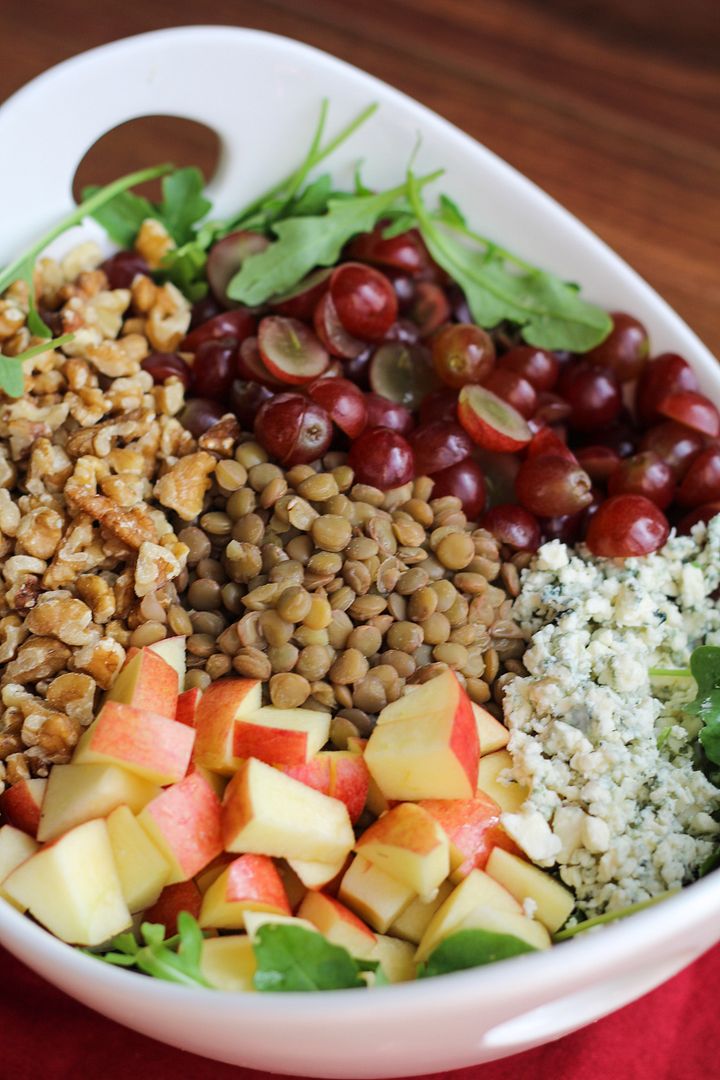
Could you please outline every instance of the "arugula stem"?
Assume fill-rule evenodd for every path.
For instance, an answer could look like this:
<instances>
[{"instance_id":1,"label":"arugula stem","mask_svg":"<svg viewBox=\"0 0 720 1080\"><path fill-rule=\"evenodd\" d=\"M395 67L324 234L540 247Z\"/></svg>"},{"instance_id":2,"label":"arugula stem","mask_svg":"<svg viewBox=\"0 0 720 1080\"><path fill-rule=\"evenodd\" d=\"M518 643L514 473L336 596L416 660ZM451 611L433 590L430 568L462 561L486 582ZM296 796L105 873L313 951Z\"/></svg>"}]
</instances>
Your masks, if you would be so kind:
<instances>
[{"instance_id":1,"label":"arugula stem","mask_svg":"<svg viewBox=\"0 0 720 1080\"><path fill-rule=\"evenodd\" d=\"M325 126L330 101L324 97L321 104L320 115L315 133L307 156L303 164L290 180L288 188L283 199L282 204L272 216L273 220L281 215L292 201L310 171L314 166Z\"/></svg>"},{"instance_id":2,"label":"arugula stem","mask_svg":"<svg viewBox=\"0 0 720 1080\"><path fill-rule=\"evenodd\" d=\"M21 363L24 361L60 347L72 341L75 335L73 333L69 333L50 340L44 341L27 349L21 353L13 357L6 358Z\"/></svg>"},{"instance_id":3,"label":"arugula stem","mask_svg":"<svg viewBox=\"0 0 720 1080\"><path fill-rule=\"evenodd\" d=\"M474 241L479 244L488 248L489 253L497 254L507 261L528 273L536 273L538 269L514 254L499 246L493 241L479 234L465 226L448 221L441 216L432 214L428 215L431 220Z\"/></svg>"},{"instance_id":4,"label":"arugula stem","mask_svg":"<svg viewBox=\"0 0 720 1080\"><path fill-rule=\"evenodd\" d=\"M596 926L606 924L618 920L655 905L678 893L680 889L669 890L647 900L585 920L575 926L559 932L553 935L553 941L558 942L570 939L579 933L586 931Z\"/></svg>"},{"instance_id":5,"label":"arugula stem","mask_svg":"<svg viewBox=\"0 0 720 1080\"><path fill-rule=\"evenodd\" d=\"M690 678L692 677L692 672L688 669L675 669L651 668L647 671L650 677L667 677Z\"/></svg>"}]
</instances>

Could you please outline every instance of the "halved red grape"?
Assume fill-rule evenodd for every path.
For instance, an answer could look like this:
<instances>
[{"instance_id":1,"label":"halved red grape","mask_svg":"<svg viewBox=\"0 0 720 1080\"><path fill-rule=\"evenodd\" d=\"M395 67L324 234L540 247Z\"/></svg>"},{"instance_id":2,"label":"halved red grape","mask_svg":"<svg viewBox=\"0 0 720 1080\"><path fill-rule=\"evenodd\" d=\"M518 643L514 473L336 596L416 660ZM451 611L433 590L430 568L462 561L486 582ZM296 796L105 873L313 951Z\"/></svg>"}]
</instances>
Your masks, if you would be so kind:
<instances>
[{"instance_id":1,"label":"halved red grape","mask_svg":"<svg viewBox=\"0 0 720 1080\"><path fill-rule=\"evenodd\" d=\"M238 342L255 333L256 321L255 316L246 308L238 308L231 311L227 311L215 316L204 323L198 326L187 335L180 344L180 351L187 352L195 352L204 341L233 337Z\"/></svg>"},{"instance_id":2,"label":"halved red grape","mask_svg":"<svg viewBox=\"0 0 720 1080\"><path fill-rule=\"evenodd\" d=\"M540 517L550 517L578 513L592 502L591 483L590 477L578 464L559 456L540 456L527 458L521 465L515 481L516 496L523 507Z\"/></svg>"},{"instance_id":3,"label":"halved red grape","mask_svg":"<svg viewBox=\"0 0 720 1080\"><path fill-rule=\"evenodd\" d=\"M263 317L258 328L258 346L263 362L273 376L287 384L297 385L312 382L329 366L329 355L317 337L307 325L299 320L278 315Z\"/></svg>"},{"instance_id":4,"label":"halved red grape","mask_svg":"<svg viewBox=\"0 0 720 1080\"><path fill-rule=\"evenodd\" d=\"M631 315L621 312L611 313L613 329L604 341L586 354L586 359L592 363L612 368L620 383L636 379L641 375L649 356L649 337L645 326Z\"/></svg>"},{"instance_id":5,"label":"halved red grape","mask_svg":"<svg viewBox=\"0 0 720 1080\"><path fill-rule=\"evenodd\" d=\"M247 230L239 230L228 235L214 244L210 250L207 261L206 274L213 295L224 306L230 308L238 304L227 295L227 287L230 281L240 269L244 261L250 256L264 251L269 245L269 239L260 233Z\"/></svg>"},{"instance_id":6,"label":"halved red grape","mask_svg":"<svg viewBox=\"0 0 720 1080\"><path fill-rule=\"evenodd\" d=\"M192 383L192 371L188 364L176 353L167 353L153 352L141 362L141 367L151 374L155 383L160 384L172 376L179 378L187 390Z\"/></svg>"},{"instance_id":7,"label":"halved red grape","mask_svg":"<svg viewBox=\"0 0 720 1080\"><path fill-rule=\"evenodd\" d=\"M458 417L462 425L475 442L485 449L497 452L514 452L526 446L531 441L531 433L525 420L520 413L490 391L474 384L461 388L458 403Z\"/></svg>"},{"instance_id":8,"label":"halved red grape","mask_svg":"<svg viewBox=\"0 0 720 1080\"><path fill-rule=\"evenodd\" d=\"M710 447L698 454L692 462L677 492L676 500L679 505L685 507L694 507L720 500L720 448Z\"/></svg>"},{"instance_id":9,"label":"halved red grape","mask_svg":"<svg viewBox=\"0 0 720 1080\"><path fill-rule=\"evenodd\" d=\"M238 348L236 356L238 373L243 380L256 382L273 389L282 389L285 384L272 375L264 363L259 351L258 340L254 335L245 339Z\"/></svg>"},{"instance_id":10,"label":"halved red grape","mask_svg":"<svg viewBox=\"0 0 720 1080\"><path fill-rule=\"evenodd\" d=\"M284 465L306 464L322 456L327 450L332 440L333 429L329 415L322 406L300 394L278 394L263 405L258 413L254 427L256 437L266 451Z\"/></svg>"},{"instance_id":11,"label":"halved red grape","mask_svg":"<svg viewBox=\"0 0 720 1080\"><path fill-rule=\"evenodd\" d=\"M483 385L511 405L522 415L527 419L533 417L537 407L537 394L531 383L525 378L513 370L496 367L483 381Z\"/></svg>"},{"instance_id":12,"label":"halved red grape","mask_svg":"<svg viewBox=\"0 0 720 1080\"><path fill-rule=\"evenodd\" d=\"M457 389L469 384L484 382L494 367L495 361L495 346L488 333L480 327L471 323L447 325L432 340L432 357L435 370L440 379L447 385Z\"/></svg>"},{"instance_id":13,"label":"halved red grape","mask_svg":"<svg viewBox=\"0 0 720 1080\"><path fill-rule=\"evenodd\" d=\"M673 470L677 480L682 479L693 460L704 447L704 440L700 433L673 421L665 421L650 428L643 437L640 444L640 449L655 451Z\"/></svg>"},{"instance_id":14,"label":"halved red grape","mask_svg":"<svg viewBox=\"0 0 720 1080\"><path fill-rule=\"evenodd\" d=\"M252 431L256 417L261 407L274 396L273 391L267 387L253 381L234 380L232 387L230 397L231 406L243 429Z\"/></svg>"},{"instance_id":15,"label":"halved red grape","mask_svg":"<svg viewBox=\"0 0 720 1080\"><path fill-rule=\"evenodd\" d=\"M324 407L335 424L348 436L354 440L367 426L368 412L365 396L354 383L341 377L330 379L323 377L306 387L309 397Z\"/></svg>"},{"instance_id":16,"label":"halved red grape","mask_svg":"<svg viewBox=\"0 0 720 1080\"><path fill-rule=\"evenodd\" d=\"M329 292L325 292L315 307L313 321L316 333L325 347L332 355L345 359L357 358L367 350L367 344L348 333L341 323Z\"/></svg>"},{"instance_id":17,"label":"halved red grape","mask_svg":"<svg viewBox=\"0 0 720 1080\"><path fill-rule=\"evenodd\" d=\"M700 522L707 523L720 513L720 501L715 501L695 508L681 518L677 524L677 532L682 535L686 535L690 533L693 527Z\"/></svg>"},{"instance_id":18,"label":"halved red grape","mask_svg":"<svg viewBox=\"0 0 720 1080\"><path fill-rule=\"evenodd\" d=\"M224 405L216 401L196 397L191 399L185 406L178 418L183 426L196 438L203 434L206 430L219 421L228 411Z\"/></svg>"},{"instance_id":19,"label":"halved red grape","mask_svg":"<svg viewBox=\"0 0 720 1080\"><path fill-rule=\"evenodd\" d=\"M600 506L590 522L586 536L586 544L593 555L612 558L621 558L646 555L659 549L666 542L669 532L669 524L664 514L653 502L641 495L623 494L610 497Z\"/></svg>"},{"instance_id":20,"label":"halved red grape","mask_svg":"<svg viewBox=\"0 0 720 1080\"><path fill-rule=\"evenodd\" d=\"M413 432L409 440L414 456L417 475L433 475L470 457L474 449L473 441L464 429L456 422L439 420L417 427Z\"/></svg>"},{"instance_id":21,"label":"halved red grape","mask_svg":"<svg viewBox=\"0 0 720 1080\"><path fill-rule=\"evenodd\" d=\"M444 387L429 394L424 398L420 406L419 415L420 423L425 424L438 420L457 421L457 414L458 392L449 387Z\"/></svg>"},{"instance_id":22,"label":"halved red grape","mask_svg":"<svg viewBox=\"0 0 720 1080\"><path fill-rule=\"evenodd\" d=\"M107 276L109 288L113 290L124 288L130 288L135 277L139 274L150 275L150 267L142 256L132 251L121 250L111 256L101 264L100 268Z\"/></svg>"},{"instance_id":23,"label":"halved red grape","mask_svg":"<svg viewBox=\"0 0 720 1080\"><path fill-rule=\"evenodd\" d=\"M532 346L516 346L500 357L498 361L498 368L508 369L516 372L533 385L537 391L551 391L557 382L560 372L560 364L557 358L552 352Z\"/></svg>"},{"instance_id":24,"label":"halved red grape","mask_svg":"<svg viewBox=\"0 0 720 1080\"><path fill-rule=\"evenodd\" d=\"M374 353L370 367L370 384L373 391L389 399L403 404L412 411L417 409L424 398L439 385L431 363L429 350L423 345L409 345L393 342L387 342L379 347Z\"/></svg>"},{"instance_id":25,"label":"halved red grape","mask_svg":"<svg viewBox=\"0 0 720 1080\"><path fill-rule=\"evenodd\" d=\"M428 337L449 320L452 312L445 291L433 282L421 281L416 287L414 299L408 311L408 316L418 326L421 338Z\"/></svg>"},{"instance_id":26,"label":"halved red grape","mask_svg":"<svg viewBox=\"0 0 720 1080\"><path fill-rule=\"evenodd\" d=\"M537 397L537 408L533 419L538 422L543 422L549 425L559 424L567 420L571 412L570 404L557 394L549 391L539 391Z\"/></svg>"},{"instance_id":27,"label":"halved red grape","mask_svg":"<svg viewBox=\"0 0 720 1080\"><path fill-rule=\"evenodd\" d=\"M612 423L620 413L622 405L622 399L619 381L612 370L593 365L585 361L570 365L563 370L558 383L558 392L568 403L571 409L568 420L571 427L579 431L592 431Z\"/></svg>"},{"instance_id":28,"label":"halved red grape","mask_svg":"<svg viewBox=\"0 0 720 1080\"><path fill-rule=\"evenodd\" d=\"M713 402L703 395L691 390L677 390L670 393L658 403L657 410L660 415L714 438L720 435L720 414Z\"/></svg>"},{"instance_id":29,"label":"halved red grape","mask_svg":"<svg viewBox=\"0 0 720 1080\"><path fill-rule=\"evenodd\" d=\"M541 536L540 528L537 518L526 509L516 504L502 504L491 508L483 514L479 524L490 532L500 542L518 551L535 551L539 547Z\"/></svg>"},{"instance_id":30,"label":"halved red grape","mask_svg":"<svg viewBox=\"0 0 720 1080\"><path fill-rule=\"evenodd\" d=\"M352 240L347 250L352 258L388 267L414 275L422 272L430 267L431 261L424 243L419 233L415 228L390 238L383 237L383 233L389 223L385 221L377 225L371 232L362 234Z\"/></svg>"},{"instance_id":31,"label":"halved red grape","mask_svg":"<svg viewBox=\"0 0 720 1080\"><path fill-rule=\"evenodd\" d=\"M382 491L401 486L411 480L414 474L414 465L412 449L407 441L398 433L386 428L367 428L352 445L348 459L348 463L354 471L356 481L374 486Z\"/></svg>"},{"instance_id":32,"label":"halved red grape","mask_svg":"<svg viewBox=\"0 0 720 1080\"><path fill-rule=\"evenodd\" d=\"M212 399L222 402L227 402L233 382L237 374L237 343L232 339L210 339L202 342L196 351L193 366L193 380L194 390L199 397Z\"/></svg>"},{"instance_id":33,"label":"halved red grape","mask_svg":"<svg viewBox=\"0 0 720 1080\"><path fill-rule=\"evenodd\" d=\"M551 428L543 428L534 435L527 449L527 459L540 456L559 456L576 465L578 460L562 438Z\"/></svg>"},{"instance_id":34,"label":"halved red grape","mask_svg":"<svg viewBox=\"0 0 720 1080\"><path fill-rule=\"evenodd\" d=\"M608 491L610 495L631 494L643 495L661 509L665 509L672 501L675 491L675 478L672 468L653 451L645 451L623 460L609 478Z\"/></svg>"},{"instance_id":35,"label":"halved red grape","mask_svg":"<svg viewBox=\"0 0 720 1080\"><path fill-rule=\"evenodd\" d=\"M635 397L635 409L638 420L642 427L659 420L658 405L669 393L679 390L697 391L698 381L692 368L680 355L665 352L647 363L637 385Z\"/></svg>"},{"instance_id":36,"label":"halved red grape","mask_svg":"<svg viewBox=\"0 0 720 1080\"><path fill-rule=\"evenodd\" d=\"M321 268L312 272L293 288L284 293L272 298L270 302L277 313L288 317L310 321L312 319L316 306L327 290L330 276L332 272L332 268Z\"/></svg>"},{"instance_id":37,"label":"halved red grape","mask_svg":"<svg viewBox=\"0 0 720 1080\"><path fill-rule=\"evenodd\" d=\"M191 309L190 332L223 312L223 308L218 303L214 296L209 291L208 294L200 299L194 302Z\"/></svg>"},{"instance_id":38,"label":"halved red grape","mask_svg":"<svg viewBox=\"0 0 720 1080\"><path fill-rule=\"evenodd\" d=\"M365 340L377 341L382 339L396 320L398 308L397 297L390 281L379 271L362 263L348 262L338 266L331 274L329 288L335 309L342 325L349 334Z\"/></svg>"},{"instance_id":39,"label":"halved red grape","mask_svg":"<svg viewBox=\"0 0 720 1080\"><path fill-rule=\"evenodd\" d=\"M486 487L483 471L474 459L468 458L452 465L434 474L433 481L432 498L439 498L450 495L460 499L464 513L470 521L476 521L486 502ZM421 470L416 466L416 470L419 475Z\"/></svg>"},{"instance_id":40,"label":"halved red grape","mask_svg":"<svg viewBox=\"0 0 720 1080\"><path fill-rule=\"evenodd\" d=\"M605 483L611 475L618 467L622 460L615 450L609 447L601 445L591 445L577 449L575 456L579 463L585 470L594 482Z\"/></svg>"},{"instance_id":41,"label":"halved red grape","mask_svg":"<svg viewBox=\"0 0 720 1080\"><path fill-rule=\"evenodd\" d=\"M407 407L400 403L392 401L379 394L370 392L365 395L365 401L368 413L367 422L367 428L387 428L406 436L413 430L413 416Z\"/></svg>"}]
</instances>

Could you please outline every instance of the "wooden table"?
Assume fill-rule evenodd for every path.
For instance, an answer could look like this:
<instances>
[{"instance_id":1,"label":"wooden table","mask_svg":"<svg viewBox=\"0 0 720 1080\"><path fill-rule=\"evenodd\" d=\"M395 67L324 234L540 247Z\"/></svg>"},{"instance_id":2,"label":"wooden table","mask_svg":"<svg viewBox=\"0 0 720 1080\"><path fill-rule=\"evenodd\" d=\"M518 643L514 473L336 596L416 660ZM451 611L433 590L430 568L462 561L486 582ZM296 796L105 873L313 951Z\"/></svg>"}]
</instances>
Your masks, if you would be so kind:
<instances>
[{"instance_id":1,"label":"wooden table","mask_svg":"<svg viewBox=\"0 0 720 1080\"><path fill-rule=\"evenodd\" d=\"M267 29L319 46L394 84L458 124L533 179L594 229L655 286L720 356L720 6L716 0L603 0L424 0L215 0L211 7L197 0L160 0L111 6L76 0L3 0L0 22L0 100L48 66L85 49L122 36L183 23L224 23ZM179 148L175 129L158 129L157 123L107 145L96 179L103 180L171 155L176 160L206 159L207 144L191 132Z\"/></svg>"}]
</instances>

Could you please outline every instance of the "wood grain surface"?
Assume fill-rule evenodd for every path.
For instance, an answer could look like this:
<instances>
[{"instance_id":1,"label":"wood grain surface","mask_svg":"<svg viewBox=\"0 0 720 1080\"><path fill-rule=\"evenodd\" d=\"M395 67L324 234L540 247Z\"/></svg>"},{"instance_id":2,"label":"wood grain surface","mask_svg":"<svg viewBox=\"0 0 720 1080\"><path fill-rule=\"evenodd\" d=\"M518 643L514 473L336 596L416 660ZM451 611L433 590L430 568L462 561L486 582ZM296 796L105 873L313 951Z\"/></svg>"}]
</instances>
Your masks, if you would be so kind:
<instances>
[{"instance_id":1,"label":"wood grain surface","mask_svg":"<svg viewBox=\"0 0 720 1080\"><path fill-rule=\"evenodd\" d=\"M470 0L216 0L210 5L199 0L155 0L151 3L90 4L85 0L2 0L0 7L0 100L47 67L80 51L116 38L167 26L208 22L264 28L319 46L401 88L472 134L547 190L595 230L658 289L720 357L720 3L716 0ZM194 133L182 135L148 124L129 139L112 139L98 168L106 179L169 153L179 160L206 159L213 149Z\"/></svg>"}]
</instances>

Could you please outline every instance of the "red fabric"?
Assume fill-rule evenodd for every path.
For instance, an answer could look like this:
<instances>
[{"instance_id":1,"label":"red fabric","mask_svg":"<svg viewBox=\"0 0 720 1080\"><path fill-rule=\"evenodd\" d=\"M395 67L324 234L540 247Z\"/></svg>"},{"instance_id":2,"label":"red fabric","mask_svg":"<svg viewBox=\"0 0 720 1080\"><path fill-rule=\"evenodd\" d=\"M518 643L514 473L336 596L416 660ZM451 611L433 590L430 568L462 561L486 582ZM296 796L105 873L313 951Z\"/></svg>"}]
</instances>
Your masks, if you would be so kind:
<instances>
[{"instance_id":1,"label":"red fabric","mask_svg":"<svg viewBox=\"0 0 720 1080\"><path fill-rule=\"evenodd\" d=\"M703 1080L720 1075L720 1055L717 1048L718 991L720 987L720 945L687 970L641 1000L579 1032L535 1050L502 1061L445 1074L446 1080L619 1080ZM168 1047L130 1031L84 1008L37 976L0 949L0 1077L21 1080L75 1080L79 1077L100 1077L104 1080L127 1080L127 1076L156 1080L262 1080L269 1075L219 1064Z\"/></svg>"}]
</instances>

